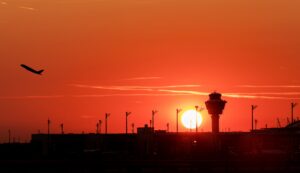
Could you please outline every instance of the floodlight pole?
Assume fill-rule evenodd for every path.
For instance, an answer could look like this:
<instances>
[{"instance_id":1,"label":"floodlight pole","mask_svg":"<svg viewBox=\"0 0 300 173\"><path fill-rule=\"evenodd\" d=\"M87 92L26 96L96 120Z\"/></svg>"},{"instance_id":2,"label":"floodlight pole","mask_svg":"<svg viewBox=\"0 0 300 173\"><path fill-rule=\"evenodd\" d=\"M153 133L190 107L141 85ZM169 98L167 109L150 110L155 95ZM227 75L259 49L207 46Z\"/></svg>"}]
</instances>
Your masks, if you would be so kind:
<instances>
[{"instance_id":1,"label":"floodlight pole","mask_svg":"<svg viewBox=\"0 0 300 173\"><path fill-rule=\"evenodd\" d=\"M178 123L179 114L182 110L180 109L176 109L176 132L178 133L179 132Z\"/></svg>"},{"instance_id":2,"label":"floodlight pole","mask_svg":"<svg viewBox=\"0 0 300 173\"><path fill-rule=\"evenodd\" d=\"M105 113L105 134L107 134L108 130L108 118L110 115L110 113Z\"/></svg>"},{"instance_id":3,"label":"floodlight pole","mask_svg":"<svg viewBox=\"0 0 300 173\"><path fill-rule=\"evenodd\" d=\"M196 134L198 131L198 126L197 128L198 119L197 114L199 106L196 105L195 108L196 109L195 113L196 119L195 117L196 122L195 126Z\"/></svg>"},{"instance_id":4,"label":"floodlight pole","mask_svg":"<svg viewBox=\"0 0 300 173\"><path fill-rule=\"evenodd\" d=\"M297 105L297 103L292 102L291 105L291 123L295 122L294 121L293 112L294 114L294 107L298 106Z\"/></svg>"},{"instance_id":5,"label":"floodlight pole","mask_svg":"<svg viewBox=\"0 0 300 173\"><path fill-rule=\"evenodd\" d=\"M155 114L159 111L155 110L152 110L152 126L153 130L155 130L154 123L154 118Z\"/></svg>"},{"instance_id":6,"label":"floodlight pole","mask_svg":"<svg viewBox=\"0 0 300 173\"><path fill-rule=\"evenodd\" d=\"M126 131L125 129L127 135L128 132L128 116L132 113L130 112L126 112Z\"/></svg>"},{"instance_id":7,"label":"floodlight pole","mask_svg":"<svg viewBox=\"0 0 300 173\"><path fill-rule=\"evenodd\" d=\"M251 126L252 132L254 129L254 111L257 107L257 105L251 105Z\"/></svg>"}]
</instances>

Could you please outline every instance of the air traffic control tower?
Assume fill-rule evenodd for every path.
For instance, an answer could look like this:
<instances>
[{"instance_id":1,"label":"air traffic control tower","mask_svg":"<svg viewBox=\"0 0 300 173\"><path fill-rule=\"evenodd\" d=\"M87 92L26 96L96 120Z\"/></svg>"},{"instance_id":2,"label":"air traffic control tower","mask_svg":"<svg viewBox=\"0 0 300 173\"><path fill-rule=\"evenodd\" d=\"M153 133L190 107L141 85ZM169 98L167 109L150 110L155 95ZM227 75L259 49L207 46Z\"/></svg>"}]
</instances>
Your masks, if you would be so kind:
<instances>
[{"instance_id":1,"label":"air traffic control tower","mask_svg":"<svg viewBox=\"0 0 300 173\"><path fill-rule=\"evenodd\" d=\"M214 92L209 95L209 100L205 102L206 106L207 109L209 114L211 114L212 124L212 133L218 133L219 131L219 122L220 114L222 114L224 108L226 103L227 103L226 101L221 99L221 94L216 92Z\"/></svg>"}]
</instances>

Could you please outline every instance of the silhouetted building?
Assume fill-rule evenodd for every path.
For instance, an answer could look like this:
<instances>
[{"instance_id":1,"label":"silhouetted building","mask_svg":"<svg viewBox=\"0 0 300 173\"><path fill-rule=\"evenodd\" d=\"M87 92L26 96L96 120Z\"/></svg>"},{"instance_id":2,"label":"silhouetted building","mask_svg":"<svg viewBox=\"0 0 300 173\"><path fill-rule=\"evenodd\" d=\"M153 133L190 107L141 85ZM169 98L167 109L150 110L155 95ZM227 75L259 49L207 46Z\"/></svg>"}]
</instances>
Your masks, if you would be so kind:
<instances>
[{"instance_id":1,"label":"silhouetted building","mask_svg":"<svg viewBox=\"0 0 300 173\"><path fill-rule=\"evenodd\" d=\"M209 100L205 102L206 106L207 109L209 114L211 114L212 124L212 132L214 133L218 133L219 131L219 122L220 114L222 114L224 108L226 103L226 101L221 99L221 94L219 93L214 92L209 95Z\"/></svg>"}]
</instances>

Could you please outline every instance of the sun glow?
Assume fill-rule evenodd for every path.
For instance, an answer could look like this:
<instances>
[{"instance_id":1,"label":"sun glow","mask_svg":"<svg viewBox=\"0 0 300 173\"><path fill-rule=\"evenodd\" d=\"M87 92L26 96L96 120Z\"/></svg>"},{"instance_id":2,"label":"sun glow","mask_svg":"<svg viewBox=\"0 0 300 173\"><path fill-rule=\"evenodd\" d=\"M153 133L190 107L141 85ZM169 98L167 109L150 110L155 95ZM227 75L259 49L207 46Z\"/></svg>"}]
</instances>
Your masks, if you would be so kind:
<instances>
[{"instance_id":1,"label":"sun glow","mask_svg":"<svg viewBox=\"0 0 300 173\"><path fill-rule=\"evenodd\" d=\"M202 116L200 112L196 112L196 110L191 109L186 111L182 114L181 121L184 127L190 129L195 129L196 127L196 121L197 123L198 128L202 123ZM196 119L196 115L197 113L197 117Z\"/></svg>"}]
</instances>

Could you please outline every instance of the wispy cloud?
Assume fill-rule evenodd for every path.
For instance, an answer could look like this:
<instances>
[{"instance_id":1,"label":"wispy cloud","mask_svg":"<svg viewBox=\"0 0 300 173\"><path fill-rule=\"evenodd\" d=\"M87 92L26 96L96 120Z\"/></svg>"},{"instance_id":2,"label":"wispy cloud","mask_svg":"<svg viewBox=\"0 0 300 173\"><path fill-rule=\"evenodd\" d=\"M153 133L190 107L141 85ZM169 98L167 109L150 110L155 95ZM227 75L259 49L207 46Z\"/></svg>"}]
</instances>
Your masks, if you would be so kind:
<instances>
[{"instance_id":1,"label":"wispy cloud","mask_svg":"<svg viewBox=\"0 0 300 173\"><path fill-rule=\"evenodd\" d=\"M195 95L206 96L210 94L211 93L205 92L194 91L186 90L173 90L161 89L157 91L164 92L177 93L184 94Z\"/></svg>"},{"instance_id":2,"label":"wispy cloud","mask_svg":"<svg viewBox=\"0 0 300 173\"><path fill-rule=\"evenodd\" d=\"M293 96L300 95L300 92L257 92L253 93L228 93L226 94L231 94L246 95L280 95L289 96Z\"/></svg>"},{"instance_id":3,"label":"wispy cloud","mask_svg":"<svg viewBox=\"0 0 300 173\"><path fill-rule=\"evenodd\" d=\"M191 95L189 94L175 94L177 93L171 94L165 94L159 93L155 94L149 93L144 93L140 94L96 94L80 95L73 95L70 97L79 98L89 98L106 97L127 97L144 96L154 97L161 96L182 96Z\"/></svg>"},{"instance_id":4,"label":"wispy cloud","mask_svg":"<svg viewBox=\"0 0 300 173\"><path fill-rule=\"evenodd\" d=\"M128 91L135 91L133 90L140 91L156 91L157 89L172 88L187 88L196 87L200 87L200 85L175 85L157 86L103 86L87 85L75 84L71 84L71 86L83 88L101 89L106 90L111 90Z\"/></svg>"},{"instance_id":5,"label":"wispy cloud","mask_svg":"<svg viewBox=\"0 0 300 173\"><path fill-rule=\"evenodd\" d=\"M291 100L291 99L295 100L299 100L300 98L296 97L295 98L283 97L277 97L261 95L242 94L238 93L222 93L222 96L230 98L238 98L255 99L280 99ZM164 92L177 93L193 95L206 96L210 94L209 92L190 91L188 90L160 90L158 91Z\"/></svg>"},{"instance_id":6,"label":"wispy cloud","mask_svg":"<svg viewBox=\"0 0 300 173\"><path fill-rule=\"evenodd\" d=\"M37 10L35 8L24 6L19 6L19 8L27 10L33 11Z\"/></svg>"},{"instance_id":7,"label":"wispy cloud","mask_svg":"<svg viewBox=\"0 0 300 173\"><path fill-rule=\"evenodd\" d=\"M300 88L300 85L237 85L236 87L251 88Z\"/></svg>"},{"instance_id":8,"label":"wispy cloud","mask_svg":"<svg viewBox=\"0 0 300 173\"><path fill-rule=\"evenodd\" d=\"M84 88L100 89L105 90L129 91L143 91L152 92L150 93L142 93L135 94L131 93L119 94L97 95L85 95L75 96L78 97L101 97L122 96L180 96L185 95L183 96L192 95L203 96L207 96L211 93L210 92L206 92L193 90L185 90L182 88L191 88L200 87L200 85L178 85L156 86L94 86L88 85L72 84L72 86ZM299 94L300 96L300 92L264 92L246 93L233 92L229 93L222 93L223 96L229 98L233 98L256 99L273 99L298 100L300 99ZM165 93L170 93L168 94L162 94L162 92Z\"/></svg>"},{"instance_id":9,"label":"wispy cloud","mask_svg":"<svg viewBox=\"0 0 300 173\"><path fill-rule=\"evenodd\" d=\"M281 97L265 96L250 95L246 95L236 94L231 93L229 94L226 93L222 94L224 97L235 98L239 98L254 99L272 99L277 100L275 99L280 100L292 100L290 99L296 100L300 99L300 97L298 98Z\"/></svg>"},{"instance_id":10,"label":"wispy cloud","mask_svg":"<svg viewBox=\"0 0 300 173\"><path fill-rule=\"evenodd\" d=\"M135 78L131 78L123 79L124 80L151 80L162 79L162 77L133 77Z\"/></svg>"},{"instance_id":11,"label":"wispy cloud","mask_svg":"<svg viewBox=\"0 0 300 173\"><path fill-rule=\"evenodd\" d=\"M58 98L62 98L66 96L62 95L48 95L50 96L44 95L38 95L36 96L1 96L0 99L4 100L5 99L47 99Z\"/></svg>"},{"instance_id":12,"label":"wispy cloud","mask_svg":"<svg viewBox=\"0 0 300 173\"><path fill-rule=\"evenodd\" d=\"M3 5L7 5L7 2L1 1L0 3Z\"/></svg>"},{"instance_id":13,"label":"wispy cloud","mask_svg":"<svg viewBox=\"0 0 300 173\"><path fill-rule=\"evenodd\" d=\"M86 98L117 97L132 97L145 96L149 97L170 96L207 96L211 93L209 92L203 92L187 90L179 90L161 89L157 89L159 90L154 90L159 93L135 93L113 94L85 94L63 95L52 95L46 96L48 95L27 96L4 96L0 97L0 100L21 99L45 99L66 98ZM255 95L250 95L249 93L245 94L237 93L222 93L223 98L224 97L231 98L254 99L259 99L290 100L300 100L300 97L289 97L277 96ZM259 94L261 93L257 93L255 94Z\"/></svg>"}]
</instances>

